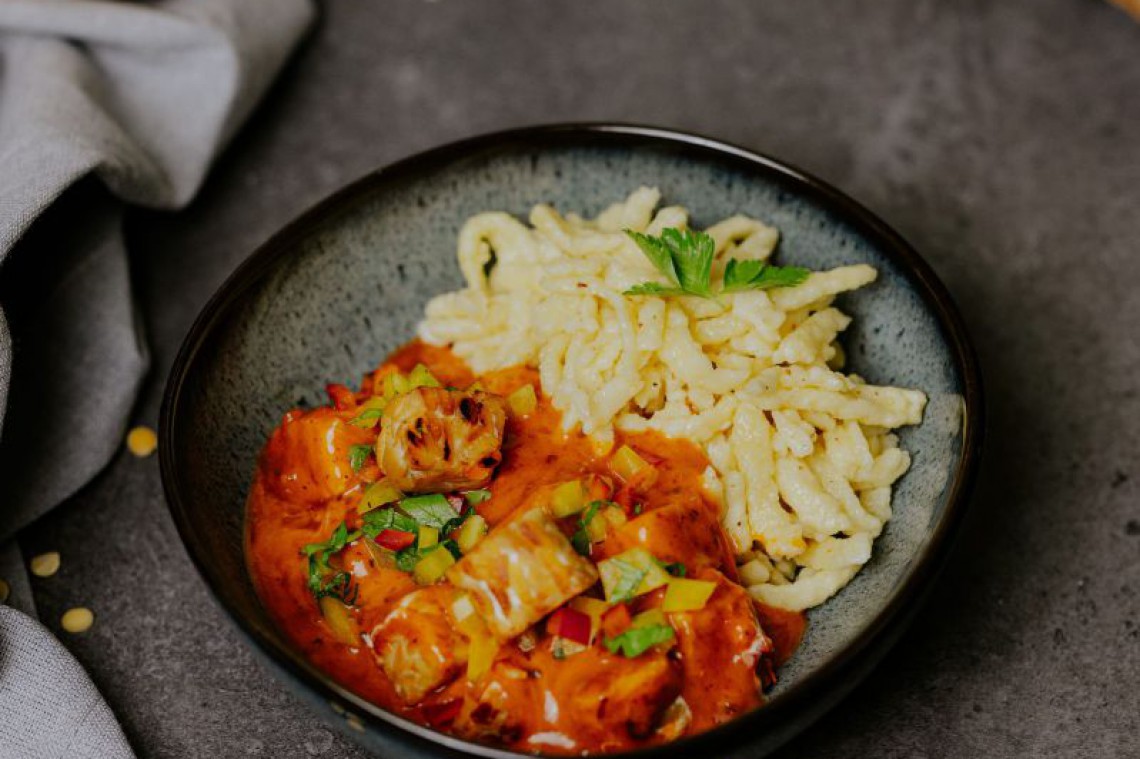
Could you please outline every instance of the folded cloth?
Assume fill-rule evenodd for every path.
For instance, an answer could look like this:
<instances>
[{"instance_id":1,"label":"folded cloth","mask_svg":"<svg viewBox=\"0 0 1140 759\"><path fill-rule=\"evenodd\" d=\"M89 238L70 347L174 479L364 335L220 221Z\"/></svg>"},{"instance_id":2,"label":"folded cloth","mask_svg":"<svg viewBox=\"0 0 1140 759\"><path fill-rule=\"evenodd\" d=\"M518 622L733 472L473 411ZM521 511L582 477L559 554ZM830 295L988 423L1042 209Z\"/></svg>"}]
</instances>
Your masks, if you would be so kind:
<instances>
[{"instance_id":1,"label":"folded cloth","mask_svg":"<svg viewBox=\"0 0 1140 759\"><path fill-rule=\"evenodd\" d=\"M162 0L145 4L102 0L3 0L0 4L0 504L0 542L78 490L104 467L121 443L129 414L149 361L130 294L128 265L120 227L125 202L155 208L179 208L193 197L214 158L254 106L313 19L312 0ZM0 610L0 757L128 757L131 752L111 714L78 663L35 620L15 610ZM0 554L13 555L12 547L0 545Z\"/></svg>"},{"instance_id":2,"label":"folded cloth","mask_svg":"<svg viewBox=\"0 0 1140 759\"><path fill-rule=\"evenodd\" d=\"M58 641L36 621L16 610L0 606L0 704L4 713L0 723L0 756L23 759L130 759L134 756L116 719L83 669Z\"/></svg>"},{"instance_id":3,"label":"folded cloth","mask_svg":"<svg viewBox=\"0 0 1140 759\"><path fill-rule=\"evenodd\" d=\"M312 0L170 0L145 5L95 0L6 0L0 4L0 264L0 290L29 298L23 283L10 281L12 248L44 210L83 177L94 175L120 201L170 209L185 204L195 194L212 160L258 100L313 17ZM71 495L103 467L120 442L129 408L148 363L142 339L126 340L123 335L137 335L118 223L102 209L89 222L98 234L88 245L79 239L38 302L66 302L98 324L72 318L55 320L46 306L25 316L28 331L0 322L0 420L0 476L5 492L0 508L0 540ZM69 424L53 427L39 421L15 433L7 431L20 411L42 409L42 399ZM22 363L24 346L39 346L39 354ZM12 397L26 387L27 397Z\"/></svg>"}]
</instances>

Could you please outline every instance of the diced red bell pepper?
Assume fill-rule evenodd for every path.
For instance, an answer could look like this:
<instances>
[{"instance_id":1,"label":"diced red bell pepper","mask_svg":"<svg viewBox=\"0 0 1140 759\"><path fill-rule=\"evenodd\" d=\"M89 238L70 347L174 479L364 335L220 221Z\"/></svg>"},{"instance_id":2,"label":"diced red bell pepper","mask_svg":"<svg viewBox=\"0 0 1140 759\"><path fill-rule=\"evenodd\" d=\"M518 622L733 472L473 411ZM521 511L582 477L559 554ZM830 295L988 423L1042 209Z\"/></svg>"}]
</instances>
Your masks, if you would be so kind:
<instances>
[{"instance_id":1,"label":"diced red bell pepper","mask_svg":"<svg viewBox=\"0 0 1140 759\"><path fill-rule=\"evenodd\" d=\"M591 629L591 620L588 615L569 607L562 607L554 612L548 620L547 629L550 634L584 645L589 645Z\"/></svg>"},{"instance_id":2,"label":"diced red bell pepper","mask_svg":"<svg viewBox=\"0 0 1140 759\"><path fill-rule=\"evenodd\" d=\"M453 722L460 712L462 707L463 699L452 699L445 702L425 705L422 709L424 717L428 724L434 727L444 726Z\"/></svg>"},{"instance_id":3,"label":"diced red bell pepper","mask_svg":"<svg viewBox=\"0 0 1140 759\"><path fill-rule=\"evenodd\" d=\"M626 604L618 604L605 612L601 619L601 628L605 636L610 638L615 637L629 628L632 623L632 617Z\"/></svg>"},{"instance_id":4,"label":"diced red bell pepper","mask_svg":"<svg viewBox=\"0 0 1140 759\"><path fill-rule=\"evenodd\" d=\"M634 496L633 490L627 485L623 485L614 495L611 500L622 508L628 517L632 515Z\"/></svg>"},{"instance_id":5,"label":"diced red bell pepper","mask_svg":"<svg viewBox=\"0 0 1140 759\"><path fill-rule=\"evenodd\" d=\"M344 410L355 406L356 402L355 393L348 387L342 384L331 383L326 386L326 391L336 410Z\"/></svg>"},{"instance_id":6,"label":"diced red bell pepper","mask_svg":"<svg viewBox=\"0 0 1140 759\"><path fill-rule=\"evenodd\" d=\"M600 500L609 500L613 490L612 484L609 478L599 475L590 474L584 479L589 501Z\"/></svg>"},{"instance_id":7,"label":"diced red bell pepper","mask_svg":"<svg viewBox=\"0 0 1140 759\"><path fill-rule=\"evenodd\" d=\"M376 536L376 543L380 546L389 550L398 551L411 545L415 542L416 536L414 533L404 531L389 529L384 529Z\"/></svg>"}]
</instances>

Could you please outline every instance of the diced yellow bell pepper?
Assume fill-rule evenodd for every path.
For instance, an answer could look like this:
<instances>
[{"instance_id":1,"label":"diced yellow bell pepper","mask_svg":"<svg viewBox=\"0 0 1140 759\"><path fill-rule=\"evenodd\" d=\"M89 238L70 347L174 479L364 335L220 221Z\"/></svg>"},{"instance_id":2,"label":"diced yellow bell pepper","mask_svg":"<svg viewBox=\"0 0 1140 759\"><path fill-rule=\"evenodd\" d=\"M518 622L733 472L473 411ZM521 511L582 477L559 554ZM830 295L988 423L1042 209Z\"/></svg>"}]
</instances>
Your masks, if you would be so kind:
<instances>
[{"instance_id":1,"label":"diced yellow bell pepper","mask_svg":"<svg viewBox=\"0 0 1140 759\"><path fill-rule=\"evenodd\" d=\"M421 363L416 365L410 373L407 378L409 386L409 390L421 387L440 387L441 383L434 377L425 365Z\"/></svg>"},{"instance_id":2,"label":"diced yellow bell pepper","mask_svg":"<svg viewBox=\"0 0 1140 759\"><path fill-rule=\"evenodd\" d=\"M592 543L599 543L605 540L611 530L616 529L625 524L627 520L624 513L620 507L606 505L601 507L586 526L586 531Z\"/></svg>"},{"instance_id":3,"label":"diced yellow bell pepper","mask_svg":"<svg viewBox=\"0 0 1140 759\"><path fill-rule=\"evenodd\" d=\"M631 627L635 628L662 625L667 625L668 623L661 608L654 608L635 615L632 620Z\"/></svg>"},{"instance_id":4,"label":"diced yellow bell pepper","mask_svg":"<svg viewBox=\"0 0 1140 759\"><path fill-rule=\"evenodd\" d=\"M680 612L697 610L704 607L716 588L716 582L681 578L670 578L662 606L664 612Z\"/></svg>"},{"instance_id":5,"label":"diced yellow bell pepper","mask_svg":"<svg viewBox=\"0 0 1140 759\"><path fill-rule=\"evenodd\" d=\"M468 655L467 676L470 681L478 680L490 667L500 646L499 641L490 633L482 619L478 614L468 593L459 593L451 607L452 616L455 620L457 628L468 637Z\"/></svg>"},{"instance_id":6,"label":"diced yellow bell pepper","mask_svg":"<svg viewBox=\"0 0 1140 759\"><path fill-rule=\"evenodd\" d=\"M628 445L622 445L613 456L610 461L610 469L626 482L636 480L640 486L650 486L655 482L657 475L657 470Z\"/></svg>"},{"instance_id":7,"label":"diced yellow bell pepper","mask_svg":"<svg viewBox=\"0 0 1140 759\"><path fill-rule=\"evenodd\" d=\"M668 583L670 577L666 571L658 565L655 559L645 548L636 547L598 563L598 569L607 601L623 601L649 592ZM629 577L640 575L639 584L628 594L624 592L629 584Z\"/></svg>"},{"instance_id":8,"label":"diced yellow bell pepper","mask_svg":"<svg viewBox=\"0 0 1140 759\"><path fill-rule=\"evenodd\" d=\"M604 515L605 512L609 510L608 507L602 507L586 525L586 531L591 543L600 543L606 539L608 532L608 521Z\"/></svg>"},{"instance_id":9,"label":"diced yellow bell pepper","mask_svg":"<svg viewBox=\"0 0 1140 759\"><path fill-rule=\"evenodd\" d=\"M423 549L438 544L439 531L438 528L425 525L420 525L418 532L418 548Z\"/></svg>"},{"instance_id":10,"label":"diced yellow bell pepper","mask_svg":"<svg viewBox=\"0 0 1140 759\"><path fill-rule=\"evenodd\" d=\"M588 495L586 488L581 480L573 480L558 485L551 494L550 503L550 510L553 516L557 518L566 517L581 512L586 506Z\"/></svg>"},{"instance_id":11,"label":"diced yellow bell pepper","mask_svg":"<svg viewBox=\"0 0 1140 759\"><path fill-rule=\"evenodd\" d=\"M478 680L491 668L500 645L499 641L488 632L472 636L469 640L467 670L467 679L473 682Z\"/></svg>"},{"instance_id":12,"label":"diced yellow bell pepper","mask_svg":"<svg viewBox=\"0 0 1140 759\"><path fill-rule=\"evenodd\" d=\"M622 527L628 520L623 510L618 507L610 507L603 510L608 527L615 529Z\"/></svg>"},{"instance_id":13,"label":"diced yellow bell pepper","mask_svg":"<svg viewBox=\"0 0 1140 759\"><path fill-rule=\"evenodd\" d=\"M403 497L403 493L384 478L368 486L362 496L358 509L359 513L363 514L380 507L398 501Z\"/></svg>"},{"instance_id":14,"label":"diced yellow bell pepper","mask_svg":"<svg viewBox=\"0 0 1140 759\"><path fill-rule=\"evenodd\" d=\"M382 396L385 401L390 401L397 396L406 393L411 389L408 380L401 374L394 372L384 377L383 386L383 392Z\"/></svg>"},{"instance_id":15,"label":"diced yellow bell pepper","mask_svg":"<svg viewBox=\"0 0 1140 759\"><path fill-rule=\"evenodd\" d=\"M484 518L477 514L471 514L463 523L455 535L456 542L461 552L465 554L471 551L487 532L487 524Z\"/></svg>"},{"instance_id":16,"label":"diced yellow bell pepper","mask_svg":"<svg viewBox=\"0 0 1140 759\"><path fill-rule=\"evenodd\" d=\"M460 592L451 607L451 612L458 629L468 636L472 636L486 631L486 627L476 610L473 602L467 593Z\"/></svg>"},{"instance_id":17,"label":"diced yellow bell pepper","mask_svg":"<svg viewBox=\"0 0 1140 759\"><path fill-rule=\"evenodd\" d=\"M323 617L337 640L348 645L355 645L359 643L356 627L348 607L339 600L330 596L320 598L319 604Z\"/></svg>"},{"instance_id":18,"label":"diced yellow bell pepper","mask_svg":"<svg viewBox=\"0 0 1140 759\"><path fill-rule=\"evenodd\" d=\"M508 396L507 401L510 408L513 413L520 416L525 416L534 412L537 407L537 397L533 385L527 384L514 391Z\"/></svg>"},{"instance_id":19,"label":"diced yellow bell pepper","mask_svg":"<svg viewBox=\"0 0 1140 759\"><path fill-rule=\"evenodd\" d=\"M448 569L455 564L455 560L450 551L443 547L438 547L419 560L414 567L413 574L415 581L421 585L430 585L441 579Z\"/></svg>"}]
</instances>

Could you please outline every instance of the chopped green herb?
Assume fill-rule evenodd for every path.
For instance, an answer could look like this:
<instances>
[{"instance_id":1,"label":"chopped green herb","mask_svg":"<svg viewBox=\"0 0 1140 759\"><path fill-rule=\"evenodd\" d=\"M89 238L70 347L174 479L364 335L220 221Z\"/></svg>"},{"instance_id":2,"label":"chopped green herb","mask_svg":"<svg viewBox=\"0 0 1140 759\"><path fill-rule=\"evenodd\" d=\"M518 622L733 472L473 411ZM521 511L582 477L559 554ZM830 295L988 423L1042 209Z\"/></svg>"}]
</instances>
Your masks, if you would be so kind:
<instances>
[{"instance_id":1,"label":"chopped green herb","mask_svg":"<svg viewBox=\"0 0 1140 759\"><path fill-rule=\"evenodd\" d=\"M452 539L446 539L437 544L447 549L452 555L456 559L462 558L462 553L456 541Z\"/></svg>"},{"instance_id":2,"label":"chopped green herb","mask_svg":"<svg viewBox=\"0 0 1140 759\"><path fill-rule=\"evenodd\" d=\"M751 289L765 289L798 285L811 273L805 268L772 266L761 261L729 259L726 263L722 288L716 292L711 286L711 272L715 248L715 240L705 232L667 228L657 237L627 230L626 233L667 280L668 284L646 282L635 285L624 292L628 295L653 295L657 296L688 295L709 298L719 294Z\"/></svg>"},{"instance_id":3,"label":"chopped green herb","mask_svg":"<svg viewBox=\"0 0 1140 759\"><path fill-rule=\"evenodd\" d=\"M416 532L419 525L415 520L391 507L375 509L366 513L363 517L362 532L371 539L375 539L384 529L398 530L404 532Z\"/></svg>"},{"instance_id":4,"label":"chopped green herb","mask_svg":"<svg viewBox=\"0 0 1140 759\"><path fill-rule=\"evenodd\" d=\"M683 578L687 576L687 568L682 562L664 562L658 559L654 558L654 561L663 569L672 576Z\"/></svg>"},{"instance_id":5,"label":"chopped green herb","mask_svg":"<svg viewBox=\"0 0 1140 759\"><path fill-rule=\"evenodd\" d=\"M334 569L329 563L330 556L342 550L345 546L361 537L361 531L349 531L346 523L342 521L327 541L308 544L302 548L302 553L309 558L308 565L308 587L317 600L326 596L333 596L347 603L353 603L355 595L355 588L351 586L351 575L344 571Z\"/></svg>"},{"instance_id":6,"label":"chopped green herb","mask_svg":"<svg viewBox=\"0 0 1140 759\"><path fill-rule=\"evenodd\" d=\"M643 512L644 508L643 504L639 503L632 506L632 515L637 516Z\"/></svg>"},{"instance_id":7,"label":"chopped green herb","mask_svg":"<svg viewBox=\"0 0 1140 759\"><path fill-rule=\"evenodd\" d=\"M420 549L418 539L415 543L395 553L395 562L398 569L407 572L412 572L419 560L437 550L444 549L450 552L453 558L458 559L463 556L455 540L448 539Z\"/></svg>"},{"instance_id":8,"label":"chopped green herb","mask_svg":"<svg viewBox=\"0 0 1140 759\"><path fill-rule=\"evenodd\" d=\"M307 557L318 553L325 555L336 553L343 549L348 544L362 536L360 531L349 532L346 522L342 521L329 539L323 542L307 544L301 550Z\"/></svg>"},{"instance_id":9,"label":"chopped green herb","mask_svg":"<svg viewBox=\"0 0 1140 759\"><path fill-rule=\"evenodd\" d=\"M491 498L491 494L489 490L483 489L464 492L463 495L469 506L475 506L484 502Z\"/></svg>"},{"instance_id":10,"label":"chopped green herb","mask_svg":"<svg viewBox=\"0 0 1140 759\"><path fill-rule=\"evenodd\" d=\"M378 408L366 408L360 412L357 416L350 420L350 423L356 426L367 428L375 427L376 422L383 416L383 411Z\"/></svg>"},{"instance_id":11,"label":"chopped green herb","mask_svg":"<svg viewBox=\"0 0 1140 759\"><path fill-rule=\"evenodd\" d=\"M351 576L348 572L341 570L329 573L323 571L317 566L316 557L310 557L308 585L316 600L329 596L334 597L349 605L355 603L357 587L351 584Z\"/></svg>"},{"instance_id":12,"label":"chopped green herb","mask_svg":"<svg viewBox=\"0 0 1140 759\"><path fill-rule=\"evenodd\" d=\"M460 528L469 516L474 512L468 511L467 513L453 518L443 525L440 529L440 535L445 536L449 535Z\"/></svg>"},{"instance_id":13,"label":"chopped green herb","mask_svg":"<svg viewBox=\"0 0 1140 759\"><path fill-rule=\"evenodd\" d=\"M367 444L352 445L349 450L349 460L351 468L354 472L358 472L365 466L373 448Z\"/></svg>"},{"instance_id":14,"label":"chopped green herb","mask_svg":"<svg viewBox=\"0 0 1140 759\"><path fill-rule=\"evenodd\" d=\"M418 548L418 539L416 543L395 553L395 560L397 568L405 572L409 572L413 571L416 564L423 555Z\"/></svg>"},{"instance_id":15,"label":"chopped green herb","mask_svg":"<svg viewBox=\"0 0 1140 759\"><path fill-rule=\"evenodd\" d=\"M437 528L442 528L457 516L455 509L450 505L445 496L438 494L430 494L406 498L399 502L399 506L402 511L420 524Z\"/></svg>"},{"instance_id":16,"label":"chopped green herb","mask_svg":"<svg viewBox=\"0 0 1140 759\"><path fill-rule=\"evenodd\" d=\"M571 543L576 552L584 556L591 556L591 542L588 530L589 525L605 502L601 501L592 501L587 506L585 510L579 518L577 527L571 538Z\"/></svg>"},{"instance_id":17,"label":"chopped green herb","mask_svg":"<svg viewBox=\"0 0 1140 759\"><path fill-rule=\"evenodd\" d=\"M632 658L640 655L655 645L673 640L675 636L672 626L655 624L638 627L632 627L614 637L605 637L604 646L612 653L621 652L626 658Z\"/></svg>"},{"instance_id":18,"label":"chopped green herb","mask_svg":"<svg viewBox=\"0 0 1140 759\"><path fill-rule=\"evenodd\" d=\"M614 585L612 594L606 599L612 603L624 602L633 598L636 594L637 589L648 574L648 568L639 567L620 558L612 558L607 561L618 574L618 579Z\"/></svg>"}]
</instances>

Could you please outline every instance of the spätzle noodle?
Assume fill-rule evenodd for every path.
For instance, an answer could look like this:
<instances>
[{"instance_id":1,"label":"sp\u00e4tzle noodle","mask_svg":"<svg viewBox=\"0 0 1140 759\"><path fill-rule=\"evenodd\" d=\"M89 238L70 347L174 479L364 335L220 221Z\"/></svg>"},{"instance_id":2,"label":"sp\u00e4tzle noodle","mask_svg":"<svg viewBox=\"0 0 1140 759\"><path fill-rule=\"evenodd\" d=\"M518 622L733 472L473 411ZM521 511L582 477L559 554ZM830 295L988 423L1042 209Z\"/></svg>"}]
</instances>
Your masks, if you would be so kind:
<instances>
[{"instance_id":1,"label":"sp\u00e4tzle noodle","mask_svg":"<svg viewBox=\"0 0 1140 759\"><path fill-rule=\"evenodd\" d=\"M624 230L658 234L667 227L688 227L688 211L675 205L657 210L659 191L642 187L592 220L561 214L546 204L532 208L529 227L505 213L484 213L468 219L459 236L458 258L467 288L433 298L418 331L425 342L449 345L479 373L524 363L539 369L543 390L562 413L565 429L581 428L601 454L613 446L614 432L651 430L691 440L705 449L711 461L703 479L707 494L721 504L723 524L739 555L742 579L757 600L799 611L822 603L850 581L871 556L872 544L891 515L891 485L908 470L910 459L890 430L920 423L927 397L918 390L867 385L859 376L840 372L846 357L836 340L852 320L832 305L836 296L874 281L876 270L862 263L813 273L799 286L722 294L715 298L626 296L624 290L659 276ZM712 278L719 282L727 258L768 260L777 244L779 232L759 221L736 215L707 229L717 245Z\"/></svg>"}]
</instances>

